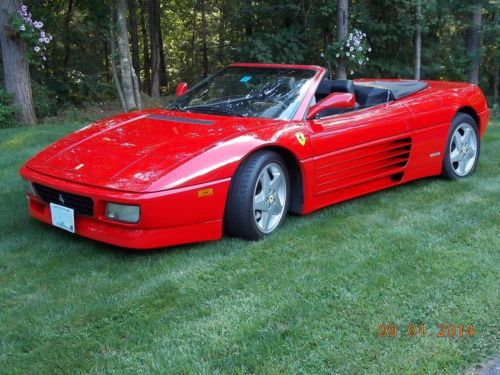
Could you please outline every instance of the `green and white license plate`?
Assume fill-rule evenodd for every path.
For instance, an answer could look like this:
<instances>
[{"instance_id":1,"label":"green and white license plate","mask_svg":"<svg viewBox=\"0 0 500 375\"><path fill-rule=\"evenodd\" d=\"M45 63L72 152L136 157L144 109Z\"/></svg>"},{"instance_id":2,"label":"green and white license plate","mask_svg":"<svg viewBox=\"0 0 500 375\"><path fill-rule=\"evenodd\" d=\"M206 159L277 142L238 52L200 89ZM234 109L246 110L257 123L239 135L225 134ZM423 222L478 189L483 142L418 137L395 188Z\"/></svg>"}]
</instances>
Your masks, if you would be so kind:
<instances>
[{"instance_id":1,"label":"green and white license plate","mask_svg":"<svg viewBox=\"0 0 500 375\"><path fill-rule=\"evenodd\" d=\"M50 207L52 223L55 226L61 228L75 234L74 210L70 208L62 206L52 203L50 203Z\"/></svg>"}]
</instances>

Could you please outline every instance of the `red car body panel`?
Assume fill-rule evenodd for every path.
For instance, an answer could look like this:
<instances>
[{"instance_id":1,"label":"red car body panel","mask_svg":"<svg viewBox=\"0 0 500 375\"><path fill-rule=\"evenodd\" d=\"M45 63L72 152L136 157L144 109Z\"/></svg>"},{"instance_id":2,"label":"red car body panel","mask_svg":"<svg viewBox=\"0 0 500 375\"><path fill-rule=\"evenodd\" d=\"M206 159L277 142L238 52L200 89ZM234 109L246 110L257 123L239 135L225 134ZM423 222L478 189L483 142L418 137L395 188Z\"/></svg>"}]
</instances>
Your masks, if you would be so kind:
<instances>
[{"instance_id":1,"label":"red car body panel","mask_svg":"<svg viewBox=\"0 0 500 375\"><path fill-rule=\"evenodd\" d=\"M305 120L309 104L326 72L325 68L313 66L261 64L232 64L236 66L277 67L308 69L316 71L310 87L292 120L232 117L156 109L124 114L94 124L62 138L29 160L20 172L24 179L65 192L90 197L94 203L94 216L75 215L76 234L122 247L144 249L217 239L221 238L225 204L232 177L243 160L258 149L271 148L286 155L299 176L294 192L301 197L294 211L305 214L328 205L419 178L440 174L447 136L452 119L460 109L477 117L481 138L487 127L489 113L484 96L477 87L469 84L429 81L426 89L395 101L347 113L314 120ZM105 217L106 202L140 205L141 217L137 224L129 224L110 220ZM30 216L51 224L50 208L39 197L28 194ZM368 82L374 80L364 79L356 82Z\"/></svg>"}]
</instances>

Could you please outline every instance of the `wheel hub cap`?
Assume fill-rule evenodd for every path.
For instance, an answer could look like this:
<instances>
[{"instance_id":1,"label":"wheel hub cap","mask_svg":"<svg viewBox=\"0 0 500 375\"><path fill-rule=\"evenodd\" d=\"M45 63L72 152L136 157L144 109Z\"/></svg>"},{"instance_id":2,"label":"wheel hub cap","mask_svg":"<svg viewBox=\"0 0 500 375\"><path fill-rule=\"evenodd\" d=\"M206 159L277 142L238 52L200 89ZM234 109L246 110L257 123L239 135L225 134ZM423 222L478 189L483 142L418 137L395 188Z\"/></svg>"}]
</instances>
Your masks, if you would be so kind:
<instances>
[{"instance_id":1,"label":"wheel hub cap","mask_svg":"<svg viewBox=\"0 0 500 375\"><path fill-rule=\"evenodd\" d=\"M275 163L269 163L262 171L259 176L254 190L253 209L255 222L260 231L264 233L270 233L278 226L284 214L285 208L285 204L287 197L287 186L284 171L281 166Z\"/></svg>"},{"instance_id":2,"label":"wheel hub cap","mask_svg":"<svg viewBox=\"0 0 500 375\"><path fill-rule=\"evenodd\" d=\"M474 167L477 156L477 148L478 142L476 133L471 125L467 123L463 123L458 126L453 133L450 145L449 155L451 164L454 171L458 176L466 176L472 169Z\"/></svg>"}]
</instances>

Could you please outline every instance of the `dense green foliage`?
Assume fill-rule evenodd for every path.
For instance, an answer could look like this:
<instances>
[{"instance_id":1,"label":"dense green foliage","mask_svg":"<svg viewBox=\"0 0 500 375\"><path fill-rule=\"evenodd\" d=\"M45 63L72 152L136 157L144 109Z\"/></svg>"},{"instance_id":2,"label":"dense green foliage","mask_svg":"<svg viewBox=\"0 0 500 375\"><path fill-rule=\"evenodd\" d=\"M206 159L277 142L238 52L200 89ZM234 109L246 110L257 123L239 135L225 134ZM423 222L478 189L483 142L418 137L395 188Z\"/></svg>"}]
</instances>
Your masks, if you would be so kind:
<instances>
[{"instance_id":1,"label":"dense green foliage","mask_svg":"<svg viewBox=\"0 0 500 375\"><path fill-rule=\"evenodd\" d=\"M17 123L14 115L18 112L18 108L12 103L12 96L4 90L5 89L0 88L0 129L3 128L11 127Z\"/></svg>"},{"instance_id":2,"label":"dense green foliage","mask_svg":"<svg viewBox=\"0 0 500 375\"><path fill-rule=\"evenodd\" d=\"M327 64L321 56L325 51L330 64L334 67L334 55L328 53L339 43L335 39L336 1L324 0L266 0L260 1L194 0L171 0L160 2L161 31L163 40L164 70L161 81L163 93L172 93L177 82L184 80L191 84L200 79L205 71L212 72L233 61L285 62L290 63ZM38 112L42 116L68 104L75 105L91 101L105 101L115 96L111 76L109 34L110 1L92 0L73 1L67 0L25 0L34 17L44 21L46 31L54 36L53 42L47 46L47 62L32 65L33 80L43 86L52 103L37 104ZM367 64L362 66L351 65L348 72L350 77L372 76L412 78L414 64L415 0L350 0L350 30L356 28L366 33L368 44L372 47ZM466 81L472 56L467 56L465 42L472 19L473 0L422 0L422 78ZM497 3L484 0L483 4L480 84L487 96L492 96L495 74L498 70L500 35ZM149 0L129 0L131 42L136 44L135 64L139 74L143 91L149 93L147 64L151 56L150 45Z\"/></svg>"},{"instance_id":3,"label":"dense green foliage","mask_svg":"<svg viewBox=\"0 0 500 375\"><path fill-rule=\"evenodd\" d=\"M262 242L251 242L226 237L221 241L142 253L129 252L72 235L28 218L23 184L17 172L23 162L50 142L83 125L48 125L26 129L0 130L0 174L4 188L0 192L0 227L0 372L7 374L50 373L278 374L456 374L473 367L499 352L499 294L500 208L497 191L500 184L500 121L492 122L482 145L480 164L475 176L455 183L436 178L422 180L337 205L304 217L289 217L280 231ZM396 323L403 332L410 323L425 324L426 337L378 337L377 330L381 323ZM436 338L438 322L475 325L474 337Z\"/></svg>"}]
</instances>

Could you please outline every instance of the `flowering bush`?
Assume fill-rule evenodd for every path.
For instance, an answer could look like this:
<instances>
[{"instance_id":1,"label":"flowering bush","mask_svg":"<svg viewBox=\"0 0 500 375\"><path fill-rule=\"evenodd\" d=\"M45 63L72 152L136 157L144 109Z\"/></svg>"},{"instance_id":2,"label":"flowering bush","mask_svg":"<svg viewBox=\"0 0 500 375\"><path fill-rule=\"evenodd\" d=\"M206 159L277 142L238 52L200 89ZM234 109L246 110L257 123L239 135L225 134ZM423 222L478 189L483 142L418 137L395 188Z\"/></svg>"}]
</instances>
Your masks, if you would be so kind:
<instances>
[{"instance_id":1,"label":"flowering bush","mask_svg":"<svg viewBox=\"0 0 500 375\"><path fill-rule=\"evenodd\" d=\"M26 5L22 5L16 14L12 16L10 25L26 43L27 45L30 58L33 56L33 51L38 56L40 56L43 61L46 61L46 48L53 38L50 34L45 32L43 28L44 26L43 22L36 20L34 20Z\"/></svg>"},{"instance_id":2,"label":"flowering bush","mask_svg":"<svg viewBox=\"0 0 500 375\"><path fill-rule=\"evenodd\" d=\"M351 66L351 74L353 74L354 67L363 67L369 60L368 53L371 52L371 48L368 43L366 34L357 29L353 29L353 31L346 36L342 41L333 43L329 45L326 51L326 56L332 60L336 60L341 57L345 58L350 68Z\"/></svg>"}]
</instances>

